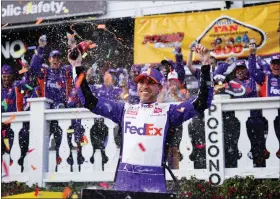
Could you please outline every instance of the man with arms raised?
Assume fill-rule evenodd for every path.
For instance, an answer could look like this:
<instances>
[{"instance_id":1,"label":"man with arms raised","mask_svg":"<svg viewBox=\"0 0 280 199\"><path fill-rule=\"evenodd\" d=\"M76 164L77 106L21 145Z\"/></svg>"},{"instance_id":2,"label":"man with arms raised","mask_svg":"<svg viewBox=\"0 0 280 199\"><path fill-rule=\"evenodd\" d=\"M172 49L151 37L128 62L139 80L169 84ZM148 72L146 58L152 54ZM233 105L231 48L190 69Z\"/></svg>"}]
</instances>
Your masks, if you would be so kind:
<instances>
[{"instance_id":1,"label":"man with arms raised","mask_svg":"<svg viewBox=\"0 0 280 199\"><path fill-rule=\"evenodd\" d=\"M202 45L196 45L197 49L199 53L202 64L201 73L201 79L200 90L197 98L183 102L177 105L173 104L161 104L157 103L157 98L162 88L161 82L162 74L154 68L150 68L143 72L136 78L137 86L137 91L140 98L140 103L133 105L126 103L119 103L96 97L91 92L85 79L82 82L78 91L78 95L83 105L94 113L110 119L121 126L123 134L123 140L121 148L121 154L120 161L118 165L115 180L115 189L125 191L160 192L166 192L165 171L163 166L164 162L164 149L168 127L175 127L180 125L187 120L202 112L210 106L213 96L213 88L211 87L210 70L210 59L209 50ZM68 59L72 66L76 68L77 76L84 72L82 65L82 60L81 55L75 60L71 60L68 55Z\"/></svg>"}]
</instances>

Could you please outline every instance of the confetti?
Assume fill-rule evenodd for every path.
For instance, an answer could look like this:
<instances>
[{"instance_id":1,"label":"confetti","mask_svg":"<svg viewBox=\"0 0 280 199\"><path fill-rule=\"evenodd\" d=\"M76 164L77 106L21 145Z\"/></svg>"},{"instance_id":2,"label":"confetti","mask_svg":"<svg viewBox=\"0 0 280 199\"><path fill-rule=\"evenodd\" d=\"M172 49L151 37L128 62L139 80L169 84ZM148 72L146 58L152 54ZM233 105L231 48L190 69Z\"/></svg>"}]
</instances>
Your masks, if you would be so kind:
<instances>
[{"instance_id":1,"label":"confetti","mask_svg":"<svg viewBox=\"0 0 280 199\"><path fill-rule=\"evenodd\" d=\"M35 24L37 25L41 23L42 23L43 19L44 18L39 18L36 22Z\"/></svg>"},{"instance_id":2,"label":"confetti","mask_svg":"<svg viewBox=\"0 0 280 199\"><path fill-rule=\"evenodd\" d=\"M30 85L26 84L25 83L26 88L30 89L28 90L33 90L33 89Z\"/></svg>"},{"instance_id":3,"label":"confetti","mask_svg":"<svg viewBox=\"0 0 280 199\"><path fill-rule=\"evenodd\" d=\"M59 156L56 160L56 164L58 165L62 162L62 158L60 157Z\"/></svg>"},{"instance_id":4,"label":"confetti","mask_svg":"<svg viewBox=\"0 0 280 199\"><path fill-rule=\"evenodd\" d=\"M107 60L110 56L111 50L110 48L109 51L107 55L106 56Z\"/></svg>"},{"instance_id":5,"label":"confetti","mask_svg":"<svg viewBox=\"0 0 280 199\"><path fill-rule=\"evenodd\" d=\"M28 14L32 12L32 2L28 2L26 5L26 14Z\"/></svg>"},{"instance_id":6,"label":"confetti","mask_svg":"<svg viewBox=\"0 0 280 199\"><path fill-rule=\"evenodd\" d=\"M51 177L50 175L50 180L54 180L56 176L56 175L55 171L54 173L52 173Z\"/></svg>"},{"instance_id":7,"label":"confetti","mask_svg":"<svg viewBox=\"0 0 280 199\"><path fill-rule=\"evenodd\" d=\"M89 48L92 49L97 47L98 46L94 43L90 45Z\"/></svg>"},{"instance_id":8,"label":"confetti","mask_svg":"<svg viewBox=\"0 0 280 199\"><path fill-rule=\"evenodd\" d=\"M6 148L9 152L10 148L9 143L9 139L8 138L4 138L4 143L6 147Z\"/></svg>"},{"instance_id":9,"label":"confetti","mask_svg":"<svg viewBox=\"0 0 280 199\"><path fill-rule=\"evenodd\" d=\"M24 94L24 90L21 90L21 94Z\"/></svg>"},{"instance_id":10,"label":"confetti","mask_svg":"<svg viewBox=\"0 0 280 199\"><path fill-rule=\"evenodd\" d=\"M89 17L87 18L91 20L96 19L96 17Z\"/></svg>"},{"instance_id":11,"label":"confetti","mask_svg":"<svg viewBox=\"0 0 280 199\"><path fill-rule=\"evenodd\" d=\"M83 136L81 140L81 144L82 146L88 144L88 140L86 136Z\"/></svg>"},{"instance_id":12,"label":"confetti","mask_svg":"<svg viewBox=\"0 0 280 199\"><path fill-rule=\"evenodd\" d=\"M18 61L24 69L26 66L27 65L23 62L25 61L19 60Z\"/></svg>"},{"instance_id":13,"label":"confetti","mask_svg":"<svg viewBox=\"0 0 280 199\"><path fill-rule=\"evenodd\" d=\"M69 13L69 11L66 7L64 10L64 13Z\"/></svg>"},{"instance_id":14,"label":"confetti","mask_svg":"<svg viewBox=\"0 0 280 199\"><path fill-rule=\"evenodd\" d=\"M99 24L97 28L100 29L105 29L106 28L105 24Z\"/></svg>"},{"instance_id":15,"label":"confetti","mask_svg":"<svg viewBox=\"0 0 280 199\"><path fill-rule=\"evenodd\" d=\"M7 111L8 107L6 100L7 99L4 99L1 104L2 104L3 108L4 106L4 111Z\"/></svg>"},{"instance_id":16,"label":"confetti","mask_svg":"<svg viewBox=\"0 0 280 199\"><path fill-rule=\"evenodd\" d=\"M39 188L37 187L36 186L34 196L38 196L39 194Z\"/></svg>"},{"instance_id":17,"label":"confetti","mask_svg":"<svg viewBox=\"0 0 280 199\"><path fill-rule=\"evenodd\" d=\"M36 170L36 167L32 165L31 164L31 168L34 170Z\"/></svg>"},{"instance_id":18,"label":"confetti","mask_svg":"<svg viewBox=\"0 0 280 199\"><path fill-rule=\"evenodd\" d=\"M22 74L28 71L28 69L27 68L23 68L19 71L17 72L20 74Z\"/></svg>"},{"instance_id":19,"label":"confetti","mask_svg":"<svg viewBox=\"0 0 280 199\"><path fill-rule=\"evenodd\" d=\"M26 49L31 50L35 50L36 48L36 46L30 46Z\"/></svg>"},{"instance_id":20,"label":"confetti","mask_svg":"<svg viewBox=\"0 0 280 199\"><path fill-rule=\"evenodd\" d=\"M76 194L73 194L71 198L74 199L78 199L80 197Z\"/></svg>"},{"instance_id":21,"label":"confetti","mask_svg":"<svg viewBox=\"0 0 280 199\"><path fill-rule=\"evenodd\" d=\"M15 54L20 57L21 56L26 52L26 48L23 48L23 49L16 51Z\"/></svg>"},{"instance_id":22,"label":"confetti","mask_svg":"<svg viewBox=\"0 0 280 199\"><path fill-rule=\"evenodd\" d=\"M74 133L74 129L69 129L68 128L67 133Z\"/></svg>"},{"instance_id":23,"label":"confetti","mask_svg":"<svg viewBox=\"0 0 280 199\"><path fill-rule=\"evenodd\" d=\"M82 58L85 58L88 54L85 52L82 56Z\"/></svg>"},{"instance_id":24,"label":"confetti","mask_svg":"<svg viewBox=\"0 0 280 199\"><path fill-rule=\"evenodd\" d=\"M129 95L130 94L126 94L122 97L125 99L127 99L127 98Z\"/></svg>"},{"instance_id":25,"label":"confetti","mask_svg":"<svg viewBox=\"0 0 280 199\"><path fill-rule=\"evenodd\" d=\"M8 167L5 161L2 160L2 163L4 171L6 177L9 176L9 172Z\"/></svg>"},{"instance_id":26,"label":"confetti","mask_svg":"<svg viewBox=\"0 0 280 199\"><path fill-rule=\"evenodd\" d=\"M177 111L183 113L185 109L184 107L179 108L181 109L177 109Z\"/></svg>"},{"instance_id":27,"label":"confetti","mask_svg":"<svg viewBox=\"0 0 280 199\"><path fill-rule=\"evenodd\" d=\"M143 145L142 143L137 144L139 145L140 149L144 152L146 150Z\"/></svg>"},{"instance_id":28,"label":"confetti","mask_svg":"<svg viewBox=\"0 0 280 199\"><path fill-rule=\"evenodd\" d=\"M72 190L68 187L66 187L63 191L62 197L65 199L69 197L71 194Z\"/></svg>"},{"instance_id":29,"label":"confetti","mask_svg":"<svg viewBox=\"0 0 280 199\"><path fill-rule=\"evenodd\" d=\"M85 77L85 73L81 73L78 78L75 84L76 89L77 88L80 88L80 86L82 82Z\"/></svg>"},{"instance_id":30,"label":"confetti","mask_svg":"<svg viewBox=\"0 0 280 199\"><path fill-rule=\"evenodd\" d=\"M28 153L30 153L35 149L33 148L34 149L30 149L29 148Z\"/></svg>"},{"instance_id":31,"label":"confetti","mask_svg":"<svg viewBox=\"0 0 280 199\"><path fill-rule=\"evenodd\" d=\"M5 137L6 137L6 130L2 130L2 136Z\"/></svg>"},{"instance_id":32,"label":"confetti","mask_svg":"<svg viewBox=\"0 0 280 199\"><path fill-rule=\"evenodd\" d=\"M108 184L104 182L100 182L100 184L99 185L104 188L107 189L109 189L109 185Z\"/></svg>"},{"instance_id":33,"label":"confetti","mask_svg":"<svg viewBox=\"0 0 280 199\"><path fill-rule=\"evenodd\" d=\"M9 23L7 23L0 28L3 28L5 27L8 26Z\"/></svg>"},{"instance_id":34,"label":"confetti","mask_svg":"<svg viewBox=\"0 0 280 199\"><path fill-rule=\"evenodd\" d=\"M67 33L67 38L69 39L73 39L74 38L76 34L74 33L75 34L71 34Z\"/></svg>"},{"instance_id":35,"label":"confetti","mask_svg":"<svg viewBox=\"0 0 280 199\"><path fill-rule=\"evenodd\" d=\"M16 117L16 115L13 115L6 121L2 123L6 124L10 124Z\"/></svg>"}]
</instances>

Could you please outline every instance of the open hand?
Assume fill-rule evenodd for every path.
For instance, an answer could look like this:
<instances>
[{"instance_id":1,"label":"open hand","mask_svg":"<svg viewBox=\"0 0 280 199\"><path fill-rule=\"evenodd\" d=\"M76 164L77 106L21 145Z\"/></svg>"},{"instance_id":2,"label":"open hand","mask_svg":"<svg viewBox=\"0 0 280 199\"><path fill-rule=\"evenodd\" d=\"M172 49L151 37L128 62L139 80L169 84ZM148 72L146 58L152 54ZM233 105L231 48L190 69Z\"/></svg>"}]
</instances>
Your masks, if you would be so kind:
<instances>
[{"instance_id":1,"label":"open hand","mask_svg":"<svg viewBox=\"0 0 280 199\"><path fill-rule=\"evenodd\" d=\"M210 65L210 53L209 49L205 47L205 46L201 44L197 44L195 48L195 50L198 56L200 61L202 64L203 65Z\"/></svg>"},{"instance_id":2,"label":"open hand","mask_svg":"<svg viewBox=\"0 0 280 199\"><path fill-rule=\"evenodd\" d=\"M39 46L44 48L47 44L46 36L45 35L41 35L43 36L40 36L39 41L38 39Z\"/></svg>"},{"instance_id":3,"label":"open hand","mask_svg":"<svg viewBox=\"0 0 280 199\"><path fill-rule=\"evenodd\" d=\"M256 43L255 39L250 39L249 48L250 55L251 54L256 54L256 49L257 51L256 47Z\"/></svg>"}]
</instances>

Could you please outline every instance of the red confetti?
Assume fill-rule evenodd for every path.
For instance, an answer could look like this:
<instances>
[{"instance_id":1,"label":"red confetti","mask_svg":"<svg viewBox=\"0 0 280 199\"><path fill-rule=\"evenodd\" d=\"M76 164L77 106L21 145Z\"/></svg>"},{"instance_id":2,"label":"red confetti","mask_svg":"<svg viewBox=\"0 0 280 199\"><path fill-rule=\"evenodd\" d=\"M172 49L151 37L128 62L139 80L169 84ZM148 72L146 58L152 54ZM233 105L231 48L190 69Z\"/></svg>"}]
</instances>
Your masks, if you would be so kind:
<instances>
[{"instance_id":1,"label":"red confetti","mask_svg":"<svg viewBox=\"0 0 280 199\"><path fill-rule=\"evenodd\" d=\"M146 150L143 145L142 143L137 144L139 145L140 149L144 152Z\"/></svg>"},{"instance_id":2,"label":"red confetti","mask_svg":"<svg viewBox=\"0 0 280 199\"><path fill-rule=\"evenodd\" d=\"M105 29L106 28L105 24L99 24L97 28L100 29Z\"/></svg>"},{"instance_id":3,"label":"red confetti","mask_svg":"<svg viewBox=\"0 0 280 199\"><path fill-rule=\"evenodd\" d=\"M196 144L195 147L197 149L201 149L205 148L206 145L204 144Z\"/></svg>"},{"instance_id":4,"label":"red confetti","mask_svg":"<svg viewBox=\"0 0 280 199\"><path fill-rule=\"evenodd\" d=\"M35 24L37 25L40 24L43 20L43 18L39 18L36 22Z\"/></svg>"},{"instance_id":5,"label":"red confetti","mask_svg":"<svg viewBox=\"0 0 280 199\"><path fill-rule=\"evenodd\" d=\"M2 160L2 164L3 166L4 172L6 175L4 176L9 176L9 172L8 167L5 161Z\"/></svg>"},{"instance_id":6,"label":"red confetti","mask_svg":"<svg viewBox=\"0 0 280 199\"><path fill-rule=\"evenodd\" d=\"M72 190L68 187L66 187L63 192L63 197L64 199L68 198L71 194Z\"/></svg>"},{"instance_id":7,"label":"red confetti","mask_svg":"<svg viewBox=\"0 0 280 199\"><path fill-rule=\"evenodd\" d=\"M103 182L102 181L99 185L104 188L107 189L109 189L109 185L107 183Z\"/></svg>"},{"instance_id":8,"label":"red confetti","mask_svg":"<svg viewBox=\"0 0 280 199\"><path fill-rule=\"evenodd\" d=\"M2 136L5 137L6 137L6 130L2 130Z\"/></svg>"},{"instance_id":9,"label":"red confetti","mask_svg":"<svg viewBox=\"0 0 280 199\"><path fill-rule=\"evenodd\" d=\"M30 153L35 149L30 149L29 148L28 153Z\"/></svg>"},{"instance_id":10,"label":"red confetti","mask_svg":"<svg viewBox=\"0 0 280 199\"><path fill-rule=\"evenodd\" d=\"M35 166L31 165L32 169L35 170L37 169Z\"/></svg>"},{"instance_id":11,"label":"red confetti","mask_svg":"<svg viewBox=\"0 0 280 199\"><path fill-rule=\"evenodd\" d=\"M85 145L88 144L88 138L85 136L84 135L81 139L81 145Z\"/></svg>"},{"instance_id":12,"label":"red confetti","mask_svg":"<svg viewBox=\"0 0 280 199\"><path fill-rule=\"evenodd\" d=\"M21 60L18 60L18 61L24 69L26 66Z\"/></svg>"},{"instance_id":13,"label":"red confetti","mask_svg":"<svg viewBox=\"0 0 280 199\"><path fill-rule=\"evenodd\" d=\"M8 26L9 23L7 23L0 28L3 28L5 27Z\"/></svg>"},{"instance_id":14,"label":"red confetti","mask_svg":"<svg viewBox=\"0 0 280 199\"><path fill-rule=\"evenodd\" d=\"M36 186L34 196L38 196L39 194L39 188L37 187Z\"/></svg>"},{"instance_id":15,"label":"red confetti","mask_svg":"<svg viewBox=\"0 0 280 199\"><path fill-rule=\"evenodd\" d=\"M21 71L20 69L18 73L21 74L22 74L28 71L26 68L22 68Z\"/></svg>"},{"instance_id":16,"label":"red confetti","mask_svg":"<svg viewBox=\"0 0 280 199\"><path fill-rule=\"evenodd\" d=\"M85 73L81 73L78 78L75 84L76 89L77 88L80 88L80 86L82 82L85 77Z\"/></svg>"},{"instance_id":17,"label":"red confetti","mask_svg":"<svg viewBox=\"0 0 280 199\"><path fill-rule=\"evenodd\" d=\"M56 164L58 165L62 162L62 158L60 157L59 156L56 160Z\"/></svg>"},{"instance_id":18,"label":"red confetti","mask_svg":"<svg viewBox=\"0 0 280 199\"><path fill-rule=\"evenodd\" d=\"M6 121L2 123L6 124L10 124L16 117L16 115L13 115Z\"/></svg>"},{"instance_id":19,"label":"red confetti","mask_svg":"<svg viewBox=\"0 0 280 199\"><path fill-rule=\"evenodd\" d=\"M97 45L94 43L89 46L90 49L96 48Z\"/></svg>"}]
</instances>

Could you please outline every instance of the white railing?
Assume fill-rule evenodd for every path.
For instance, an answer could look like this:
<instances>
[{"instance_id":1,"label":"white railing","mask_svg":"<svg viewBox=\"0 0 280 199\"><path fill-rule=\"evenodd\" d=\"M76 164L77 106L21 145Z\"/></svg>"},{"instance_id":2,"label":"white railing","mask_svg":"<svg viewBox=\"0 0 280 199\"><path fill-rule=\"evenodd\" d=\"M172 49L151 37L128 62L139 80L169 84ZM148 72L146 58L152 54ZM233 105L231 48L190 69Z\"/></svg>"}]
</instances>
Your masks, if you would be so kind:
<instances>
[{"instance_id":1,"label":"white railing","mask_svg":"<svg viewBox=\"0 0 280 199\"><path fill-rule=\"evenodd\" d=\"M84 182L90 182L113 181L119 156L119 150L116 146L113 134L113 130L116 125L111 120L105 119L105 124L109 127L108 141L105 152L109 159L102 170L102 161L100 149L96 151L94 165L89 160L93 153L93 150L90 139L90 130L94 122L94 118L100 117L83 108L71 109L63 109L49 110L49 103L53 102L45 98L28 99L31 105L31 110L27 112L7 113L2 113L2 122L6 121L12 115L16 115L15 119L12 121L11 126L14 132L14 143L11 149L11 156L14 162L9 168L9 175L2 178L3 182L15 181L25 182L30 185L36 183L40 186L45 186L46 183L53 182L65 182L69 181ZM205 111L206 168L195 169L193 160L192 162L189 157L193 150L191 143L191 139L188 133L189 120L183 124L183 135L180 147L180 150L183 155L183 159L180 163L178 170L172 170L178 178L195 176L199 179L204 179L210 181L215 184L221 183L226 178L232 177L236 175L242 176L253 175L257 178L280 178L280 159L277 158L276 153L279 148L279 141L276 136L273 122L278 114L278 109L280 109L280 97L262 98L232 99L227 99L228 97L215 96L213 104L209 110ZM251 148L251 143L248 137L246 129L246 122L252 109L262 109L263 116L268 120L268 134L266 140L266 148L270 153L269 158L265 160L266 164L265 167L253 167L253 161L247 155ZM222 114L227 111L235 111L235 117L240 121L240 136L238 140L238 149L242 153L242 157L238 160L236 168L225 168L224 136L227 132L223 133L223 123ZM74 162L72 173L70 165L66 161L70 153L70 151L67 141L67 131L71 123L71 119L81 119L85 130L85 135L88 139L89 143L81 148L85 161L80 167L79 172L77 161L77 150L72 150ZM62 137L62 142L59 150L62 161L55 172L56 156L55 151L49 149L51 144L49 134L49 121L57 119L63 132ZM18 133L22 127L22 122L30 121L29 149L34 151L27 154L24 160L24 170L22 173L18 161L20 154L19 137ZM3 157L5 162L9 163L9 156L5 153ZM167 181L172 179L167 171ZM73 145L76 145L73 140Z\"/></svg>"}]
</instances>

